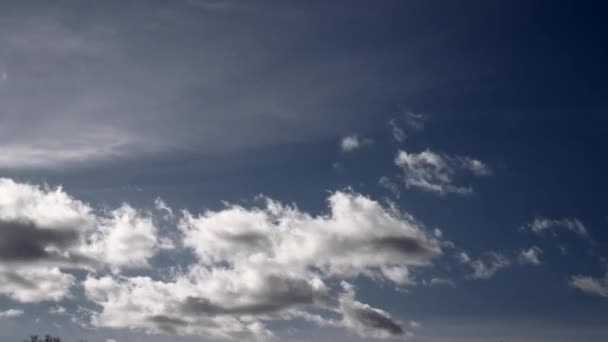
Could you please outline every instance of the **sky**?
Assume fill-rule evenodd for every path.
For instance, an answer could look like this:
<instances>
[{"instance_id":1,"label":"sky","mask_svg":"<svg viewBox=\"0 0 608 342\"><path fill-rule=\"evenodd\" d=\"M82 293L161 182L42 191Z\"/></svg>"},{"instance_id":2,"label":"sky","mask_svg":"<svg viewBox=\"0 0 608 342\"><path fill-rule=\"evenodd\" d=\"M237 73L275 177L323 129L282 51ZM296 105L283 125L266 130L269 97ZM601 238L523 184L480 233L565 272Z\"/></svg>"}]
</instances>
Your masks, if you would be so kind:
<instances>
[{"instance_id":1,"label":"sky","mask_svg":"<svg viewBox=\"0 0 608 342\"><path fill-rule=\"evenodd\" d=\"M559 342L608 340L608 160L606 156L608 121L605 8L593 2L513 1L293 1L183 0L175 1L9 0L0 2L0 341L21 341L32 334L61 336L65 341L113 342L164 341L278 341Z\"/></svg>"}]
</instances>

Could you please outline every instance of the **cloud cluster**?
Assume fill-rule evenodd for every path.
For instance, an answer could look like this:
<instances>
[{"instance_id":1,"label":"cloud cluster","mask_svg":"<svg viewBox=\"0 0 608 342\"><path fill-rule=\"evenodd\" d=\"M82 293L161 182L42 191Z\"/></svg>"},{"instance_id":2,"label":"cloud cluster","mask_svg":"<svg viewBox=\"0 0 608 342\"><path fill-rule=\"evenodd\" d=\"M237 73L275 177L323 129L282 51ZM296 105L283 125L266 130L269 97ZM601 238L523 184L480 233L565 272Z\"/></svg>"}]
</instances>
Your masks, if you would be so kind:
<instances>
[{"instance_id":1,"label":"cloud cluster","mask_svg":"<svg viewBox=\"0 0 608 342\"><path fill-rule=\"evenodd\" d=\"M71 287L76 284L76 278L64 270L69 269L95 270L111 267L117 268L145 266L156 247L156 228L151 222L150 218L126 205L110 212L97 212L87 204L73 198L59 188L54 189L16 182L10 179L0 178L0 266L0 293L22 302L57 301L67 296Z\"/></svg>"},{"instance_id":2,"label":"cloud cluster","mask_svg":"<svg viewBox=\"0 0 608 342\"><path fill-rule=\"evenodd\" d=\"M468 173L477 176L482 176L489 175L491 171L488 166L479 160L469 157L441 154L428 150L418 153L409 153L403 150L400 150L394 160L395 164L403 170L405 185L409 188L416 188L440 195L446 195L450 193L464 195L473 193L473 188L466 186L456 185L454 179L457 174Z\"/></svg>"},{"instance_id":3,"label":"cloud cluster","mask_svg":"<svg viewBox=\"0 0 608 342\"><path fill-rule=\"evenodd\" d=\"M400 286L416 283L411 268L429 267L443 253L441 236L427 231L424 225L392 204L385 205L363 195L350 191L338 191L328 196L326 213L314 215L269 198L260 198L260 206L246 207L228 204L223 209L195 214L188 211L175 212L160 199L155 200L156 214L136 209L126 204L112 210L97 210L67 194L63 189L16 182L10 179L0 179L0 294L25 303L62 300L73 295L72 288L82 285L87 299L100 306L89 314L92 326L135 329L152 333L211 336L234 339L263 339L276 334L266 326L271 321L301 319L320 326L342 327L365 337L387 337L405 334L400 323L384 311L357 300L355 288L345 280L363 277ZM176 224L177 246L192 252L196 258L195 262L168 272L137 272L150 266L150 262L164 244L156 223L159 218ZM73 271L86 272L85 281Z\"/></svg>"},{"instance_id":4,"label":"cloud cluster","mask_svg":"<svg viewBox=\"0 0 608 342\"><path fill-rule=\"evenodd\" d=\"M297 208L266 198L262 207L247 208L231 204L222 210L205 212L197 215L184 211L179 223L184 245L196 253L198 262L165 282L146 277L90 277L83 283L87 296L104 309L93 317L93 325L120 328L128 327L156 333L193 334L242 339L263 338L274 334L264 326L267 321L299 318L324 326L342 326L362 336L387 337L403 334L402 328L388 313L356 300L354 288L346 283L342 283L342 291L331 286L335 280L364 276L403 285L412 282L407 268L427 266L442 253L441 242L410 216L392 207L386 207L362 195L350 192L335 192L328 198L329 212L324 215L312 215ZM340 319L328 318L331 313L339 315ZM328 314L318 315L319 310Z\"/></svg>"},{"instance_id":5,"label":"cloud cluster","mask_svg":"<svg viewBox=\"0 0 608 342\"><path fill-rule=\"evenodd\" d=\"M186 210L174 211L159 198L154 203L156 213L138 210L126 204L111 210L97 210L67 194L63 189L15 182L9 179L0 180L0 294L23 303L63 300L74 295L72 288L82 286L86 299L97 305L89 314L88 324L98 327L133 329L156 334L208 336L240 340L266 339L276 335L269 323L292 320L304 320L314 325L344 328L362 337L379 338L407 335L401 323L387 312L357 299L355 287L347 281L362 277L401 287L427 282L416 277L417 269L431 266L453 243L443 240L440 229L429 230L412 216L390 203L384 204L351 190L337 191L328 195L326 212L314 215L289 204L259 196L257 205L247 207L228 203L221 209L194 213ZM511 257L492 251L474 260L462 251L458 260L470 270L469 279L487 279L517 261L527 264L540 264L541 249L534 246ZM156 224L161 220L174 226L172 248L191 253L195 259L188 264L167 270L146 270L165 242ZM576 276L571 285L585 291L605 295L605 281ZM452 284L435 277L431 284ZM66 311L58 306L50 313L61 314Z\"/></svg>"}]
</instances>

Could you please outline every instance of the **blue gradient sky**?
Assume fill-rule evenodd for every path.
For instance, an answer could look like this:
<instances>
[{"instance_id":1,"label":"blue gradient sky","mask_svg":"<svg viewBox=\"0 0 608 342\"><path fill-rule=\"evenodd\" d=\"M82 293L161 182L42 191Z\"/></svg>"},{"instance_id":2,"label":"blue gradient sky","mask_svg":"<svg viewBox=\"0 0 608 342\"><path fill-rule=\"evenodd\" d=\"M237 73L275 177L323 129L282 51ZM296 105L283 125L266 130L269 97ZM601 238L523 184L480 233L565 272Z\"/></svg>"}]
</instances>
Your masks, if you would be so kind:
<instances>
[{"instance_id":1,"label":"blue gradient sky","mask_svg":"<svg viewBox=\"0 0 608 342\"><path fill-rule=\"evenodd\" d=\"M337 191L356 193L414 216L429 233L440 228L442 241L452 242L429 267L410 268L414 283L404 286L362 275L344 278L356 287L356 299L386 312L405 329L388 340L429 341L604 341L608 339L608 262L608 217L605 197L608 192L606 69L605 7L594 3L534 1L229 1L193 0L189 1L8 1L0 3L0 176L21 184L62 186L66 194L102 212L126 203L155 217L160 233L178 234L175 222L163 221L153 202L159 197L176 212L224 211L224 201L252 208L261 194L314 216L328 213L327 196ZM59 334L69 340L110 341L214 341L204 334L178 337L137 328L112 328L91 322L103 307L86 295L85 277L108 275L123 279L140 275L162 280L169 266L189 267L197 257L180 243L176 250L157 252L149 267L119 272L70 270L77 280L65 299L27 303L0 293L0 311L23 310L22 314L0 319L0 339L17 342L31 332ZM407 182L419 171L432 178L434 172L417 164L408 170L394 162L400 150L415 155L428 150L451 165L449 185L470 187L470 194L440 193ZM339 326L322 326L300 320L271 319L264 323L281 341L347 341L374 338ZM461 260L461 253L490 265L492 252L507 257L510 264L481 279L472 276L473 265ZM466 171L465 156L480 161L490 172L482 176ZM534 246L540 250L538 264L522 259L521 253ZM541 234L524 228L536 219L551 221ZM563 226L565 220L582 222L587 238ZM360 143L350 151L340 144L349 136ZM64 306L68 314L49 314L49 307ZM340 292L339 277L326 281L334 291ZM587 286L574 286L577 275L587 280ZM428 283L433 277L446 281L438 287ZM13 267L0 256L0 269ZM389 181L393 190L381 185L380 178Z\"/></svg>"}]
</instances>

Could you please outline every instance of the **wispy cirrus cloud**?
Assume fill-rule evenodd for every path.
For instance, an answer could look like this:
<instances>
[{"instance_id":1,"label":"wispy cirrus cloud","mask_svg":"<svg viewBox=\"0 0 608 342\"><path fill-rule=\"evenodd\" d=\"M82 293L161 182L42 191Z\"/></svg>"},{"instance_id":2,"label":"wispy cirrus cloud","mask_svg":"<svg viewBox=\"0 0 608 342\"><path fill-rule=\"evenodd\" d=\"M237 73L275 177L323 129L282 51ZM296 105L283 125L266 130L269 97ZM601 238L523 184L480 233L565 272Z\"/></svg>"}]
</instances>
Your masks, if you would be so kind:
<instances>
[{"instance_id":1,"label":"wispy cirrus cloud","mask_svg":"<svg viewBox=\"0 0 608 342\"><path fill-rule=\"evenodd\" d=\"M388 121L391 131L392 136L396 141L400 143L405 141L408 135L408 131L411 130L420 131L424 129L425 123L428 119L427 115L410 111L404 111L403 114Z\"/></svg>"},{"instance_id":2,"label":"wispy cirrus cloud","mask_svg":"<svg viewBox=\"0 0 608 342\"><path fill-rule=\"evenodd\" d=\"M492 251L486 253L481 257L477 259L472 259L467 253L463 252L458 255L458 259L461 263L470 267L473 271L467 277L471 279L488 279L495 275L499 271L512 265L511 259L507 256L501 253Z\"/></svg>"},{"instance_id":3,"label":"wispy cirrus cloud","mask_svg":"<svg viewBox=\"0 0 608 342\"><path fill-rule=\"evenodd\" d=\"M558 230L562 229L576 234L585 239L590 239L589 235L585 226L582 221L576 218L571 218L553 219L537 216L533 221L520 227L520 231L528 231L540 235L548 233L552 234L556 234Z\"/></svg>"},{"instance_id":4,"label":"wispy cirrus cloud","mask_svg":"<svg viewBox=\"0 0 608 342\"><path fill-rule=\"evenodd\" d=\"M397 154L394 161L396 165L402 169L404 176L404 181L407 188L416 188L443 196L449 194L453 194L466 195L475 192L470 186L464 186L456 184L455 177L460 174L467 173L477 176L485 176L491 173L490 168L480 160L464 156L454 156L438 153L428 150L417 153L409 153L401 149Z\"/></svg>"}]
</instances>

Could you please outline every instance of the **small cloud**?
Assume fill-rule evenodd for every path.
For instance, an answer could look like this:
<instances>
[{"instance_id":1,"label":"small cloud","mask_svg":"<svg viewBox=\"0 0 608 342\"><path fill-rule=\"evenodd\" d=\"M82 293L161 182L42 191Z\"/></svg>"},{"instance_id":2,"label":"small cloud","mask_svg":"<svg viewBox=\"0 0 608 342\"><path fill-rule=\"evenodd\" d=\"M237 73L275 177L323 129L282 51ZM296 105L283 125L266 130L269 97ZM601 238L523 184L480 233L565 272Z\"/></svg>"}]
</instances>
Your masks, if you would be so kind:
<instances>
[{"instance_id":1,"label":"small cloud","mask_svg":"<svg viewBox=\"0 0 608 342\"><path fill-rule=\"evenodd\" d=\"M7 309L9 310L1 311L0 312L0 320L5 319L10 319L22 316L24 313L24 311L19 309Z\"/></svg>"},{"instance_id":2,"label":"small cloud","mask_svg":"<svg viewBox=\"0 0 608 342\"><path fill-rule=\"evenodd\" d=\"M391 127L392 135L395 140L400 143L404 141L406 141L405 140L407 136L404 129L400 126L396 119L391 119L389 122L389 126Z\"/></svg>"},{"instance_id":3,"label":"small cloud","mask_svg":"<svg viewBox=\"0 0 608 342\"><path fill-rule=\"evenodd\" d=\"M466 278L473 279L489 279L497 272L502 269L509 267L511 263L510 259L506 256L497 252L491 251L486 253L482 258L476 259L471 259L464 251L458 255L459 262L472 268L473 272Z\"/></svg>"},{"instance_id":4,"label":"small cloud","mask_svg":"<svg viewBox=\"0 0 608 342\"><path fill-rule=\"evenodd\" d=\"M598 295L602 297L608 297L608 273L602 278L595 278L586 276L578 275L572 277L569 283L571 287L578 289L586 293L591 294Z\"/></svg>"},{"instance_id":5,"label":"small cloud","mask_svg":"<svg viewBox=\"0 0 608 342\"><path fill-rule=\"evenodd\" d=\"M588 233L583 223L579 219L575 218L551 219L537 216L531 223L519 227L521 231L529 231L536 234L541 235L548 233L556 234L556 229L564 229L574 233L586 239L590 239Z\"/></svg>"},{"instance_id":6,"label":"small cloud","mask_svg":"<svg viewBox=\"0 0 608 342\"><path fill-rule=\"evenodd\" d=\"M435 228L433 232L434 236L438 238L441 238L443 235L442 231L438 228Z\"/></svg>"},{"instance_id":7,"label":"small cloud","mask_svg":"<svg viewBox=\"0 0 608 342\"><path fill-rule=\"evenodd\" d=\"M529 248L529 249L521 251L518 257L519 262L523 264L539 265L541 264L540 257L541 253L542 255L542 249L536 246L533 246Z\"/></svg>"},{"instance_id":8,"label":"small cloud","mask_svg":"<svg viewBox=\"0 0 608 342\"><path fill-rule=\"evenodd\" d=\"M382 273L386 278L399 285L411 285L416 284L410 273L407 267L382 267L381 270Z\"/></svg>"},{"instance_id":9,"label":"small cloud","mask_svg":"<svg viewBox=\"0 0 608 342\"><path fill-rule=\"evenodd\" d=\"M344 168L342 164L338 162L334 162L332 165L332 168L335 172L340 173L344 171Z\"/></svg>"},{"instance_id":10,"label":"small cloud","mask_svg":"<svg viewBox=\"0 0 608 342\"><path fill-rule=\"evenodd\" d=\"M407 125L412 128L419 130L423 130L424 128L425 122L427 121L428 117L427 115L421 113L417 113L410 111L409 111L404 114L404 120Z\"/></svg>"},{"instance_id":11,"label":"small cloud","mask_svg":"<svg viewBox=\"0 0 608 342\"><path fill-rule=\"evenodd\" d=\"M58 305L53 307L52 307L48 309L49 314L54 315L63 315L67 314L67 310L63 307Z\"/></svg>"},{"instance_id":12,"label":"small cloud","mask_svg":"<svg viewBox=\"0 0 608 342\"><path fill-rule=\"evenodd\" d=\"M358 149L373 143L373 140L368 138L363 138L356 135L351 135L343 138L340 143L340 147L343 152L351 152Z\"/></svg>"}]
</instances>

